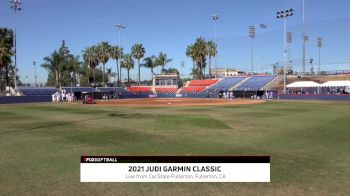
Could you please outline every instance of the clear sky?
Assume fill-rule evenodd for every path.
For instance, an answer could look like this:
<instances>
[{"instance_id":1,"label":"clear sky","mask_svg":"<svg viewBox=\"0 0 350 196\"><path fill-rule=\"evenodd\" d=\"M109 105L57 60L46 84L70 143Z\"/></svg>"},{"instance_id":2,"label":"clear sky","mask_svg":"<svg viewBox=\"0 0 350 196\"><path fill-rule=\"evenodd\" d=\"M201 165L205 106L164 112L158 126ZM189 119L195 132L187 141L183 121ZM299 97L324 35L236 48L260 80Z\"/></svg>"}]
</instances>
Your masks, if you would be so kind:
<instances>
[{"instance_id":1,"label":"clear sky","mask_svg":"<svg viewBox=\"0 0 350 196\"><path fill-rule=\"evenodd\" d=\"M62 40L66 41L67 45L73 54L81 56L81 52L85 47L105 41L117 46L118 40L118 34L113 25L117 23L124 23L127 27L122 33L122 45L125 51L129 52L132 45L136 43L142 43L146 49L146 56L157 54L161 51L165 52L173 60L168 67L176 67L181 73L180 62L185 61L185 76L189 73L192 63L185 55L185 47L194 42L197 37L202 36L206 39L213 39L214 33L214 25L211 19L211 14L216 12L220 14L220 19L217 30L218 42L218 67L225 67L238 68L242 70L250 70L251 55L248 35L248 25L268 24L268 29L263 33L257 27L257 35L254 46L256 68L261 70L262 64L270 65L283 60L283 22L276 19L276 12L283 9L292 8L296 10L293 17L288 18L288 31L293 31L293 43L291 47L291 58L297 60L302 58L301 30L302 12L302 0L160 0L46 0L22 0L22 10L17 14L18 61L19 73L23 81L25 76L29 76L29 81L34 81L34 68L32 64L34 59L39 66L43 61L43 57L48 55L60 46ZM308 58L318 59L316 44L316 40L319 35L324 39L325 45L322 51L323 56L322 60L329 63L350 62L350 42L349 38L350 30L350 0L306 0L306 8L307 30L310 40L308 47ZM0 27L13 27L13 13L8 0L0 0ZM46 82L46 71L38 66L38 82ZM143 68L142 78L150 78L150 70ZM111 60L107 66L115 69L115 61ZM136 77L136 68L132 73L132 77Z\"/></svg>"}]
</instances>

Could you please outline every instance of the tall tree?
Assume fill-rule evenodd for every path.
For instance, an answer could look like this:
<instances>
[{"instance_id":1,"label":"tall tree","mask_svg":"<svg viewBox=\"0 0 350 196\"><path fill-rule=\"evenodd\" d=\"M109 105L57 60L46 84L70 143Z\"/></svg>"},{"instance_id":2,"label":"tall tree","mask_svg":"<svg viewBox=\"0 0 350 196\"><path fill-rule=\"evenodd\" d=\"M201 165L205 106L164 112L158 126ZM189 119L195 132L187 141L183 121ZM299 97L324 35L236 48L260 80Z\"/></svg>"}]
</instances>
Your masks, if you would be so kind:
<instances>
[{"instance_id":1,"label":"tall tree","mask_svg":"<svg viewBox=\"0 0 350 196\"><path fill-rule=\"evenodd\" d=\"M83 59L85 64L88 65L89 68L92 69L93 75L93 81L95 85L96 83L96 75L95 71L98 64L98 56L96 46L90 46L92 47L88 47L83 50Z\"/></svg>"},{"instance_id":2,"label":"tall tree","mask_svg":"<svg viewBox=\"0 0 350 196\"><path fill-rule=\"evenodd\" d=\"M211 58L216 56L217 54L217 47L216 43L212 41L208 41L207 44L207 52L209 59L208 58L209 62L209 73L210 77L212 75L211 70L212 69L211 66Z\"/></svg>"},{"instance_id":3,"label":"tall tree","mask_svg":"<svg viewBox=\"0 0 350 196\"><path fill-rule=\"evenodd\" d=\"M112 68L107 68L107 72L106 73L108 81L110 84L112 82L111 78L115 76L117 74L114 72L112 72Z\"/></svg>"},{"instance_id":4,"label":"tall tree","mask_svg":"<svg viewBox=\"0 0 350 196\"><path fill-rule=\"evenodd\" d=\"M125 68L126 70L127 68L127 72L128 84L130 81L130 70L134 68L134 63L133 56L130 54L124 54L122 58L121 65L121 67Z\"/></svg>"},{"instance_id":5,"label":"tall tree","mask_svg":"<svg viewBox=\"0 0 350 196\"><path fill-rule=\"evenodd\" d=\"M117 71L116 75L117 73L117 85L120 86L121 74L121 69L119 65L119 61L122 57L123 53L123 48L122 48L118 46L112 46L111 49L111 58L115 60L116 60Z\"/></svg>"},{"instance_id":6,"label":"tall tree","mask_svg":"<svg viewBox=\"0 0 350 196\"><path fill-rule=\"evenodd\" d=\"M172 59L168 59L166 54L161 52L160 52L158 56L157 58L156 56L156 64L162 67L162 73L164 69L165 68L166 64L172 61Z\"/></svg>"},{"instance_id":7,"label":"tall tree","mask_svg":"<svg viewBox=\"0 0 350 196\"><path fill-rule=\"evenodd\" d=\"M11 29L5 28L0 28L0 92L2 89L2 69L6 68L5 69L5 74L6 80L5 78L6 86L9 82L9 67L11 64L12 63L11 58L13 54L14 54L12 49L13 43L13 32Z\"/></svg>"},{"instance_id":8,"label":"tall tree","mask_svg":"<svg viewBox=\"0 0 350 196\"><path fill-rule=\"evenodd\" d=\"M188 47L187 45L186 52L186 56L191 58L193 65L193 69L195 69L195 62L194 49L194 45L189 45Z\"/></svg>"},{"instance_id":9,"label":"tall tree","mask_svg":"<svg viewBox=\"0 0 350 196\"><path fill-rule=\"evenodd\" d=\"M48 72L48 85L55 85L56 87L60 87L63 85L68 85L71 83L72 77L73 75L75 83L77 83L77 73L78 73L80 68L79 68L81 63L79 59L79 56L75 56L71 54L68 48L65 43L65 41L62 41L61 47L57 50L56 50L48 56L44 57L44 62L41 66L47 70Z\"/></svg>"},{"instance_id":10,"label":"tall tree","mask_svg":"<svg viewBox=\"0 0 350 196\"><path fill-rule=\"evenodd\" d=\"M143 66L151 69L152 76L154 73L154 68L158 66L156 62L156 57L153 55L149 57L146 57L143 61Z\"/></svg>"},{"instance_id":11,"label":"tall tree","mask_svg":"<svg viewBox=\"0 0 350 196\"><path fill-rule=\"evenodd\" d=\"M196 69L192 69L195 70L199 71L198 72L196 75L197 78L198 76L198 79L202 79L203 77L203 70L205 70L206 64L206 57L208 53L206 41L201 37L199 37L193 45L188 46L186 51L186 55L192 58L196 65Z\"/></svg>"},{"instance_id":12,"label":"tall tree","mask_svg":"<svg viewBox=\"0 0 350 196\"><path fill-rule=\"evenodd\" d=\"M70 84L66 82L72 82L74 86L77 86L78 80L80 77L80 68L82 64L82 63L79 56L69 55L67 61L65 61L65 69L66 73L65 75L66 77L64 81L66 85L68 85Z\"/></svg>"},{"instance_id":13,"label":"tall tree","mask_svg":"<svg viewBox=\"0 0 350 196\"><path fill-rule=\"evenodd\" d=\"M60 83L59 82L59 78L61 67L60 69L61 63L61 58L59 52L58 53L56 49L50 56L48 56L44 57L44 63L40 66L46 69L49 73L54 73L55 80L55 84L53 84L57 87L59 87Z\"/></svg>"},{"instance_id":14,"label":"tall tree","mask_svg":"<svg viewBox=\"0 0 350 196\"><path fill-rule=\"evenodd\" d=\"M141 81L140 74L141 76L140 69L140 59L142 59L143 58L145 53L145 49L142 44L136 44L134 45L133 45L131 50L132 56L133 58L137 59L138 65L138 81L139 85Z\"/></svg>"},{"instance_id":15,"label":"tall tree","mask_svg":"<svg viewBox=\"0 0 350 196\"><path fill-rule=\"evenodd\" d=\"M102 62L103 68L103 73L102 82L103 86L106 86L105 82L105 65L108 61L110 57L110 52L111 46L107 43L109 42L102 42L97 46L98 50L98 59L101 64Z\"/></svg>"},{"instance_id":16,"label":"tall tree","mask_svg":"<svg viewBox=\"0 0 350 196\"><path fill-rule=\"evenodd\" d=\"M201 37L199 38L197 38L195 45L197 64L199 65L197 65L199 69L199 74L201 80L203 77L203 71L205 68L205 61L207 54L207 50L206 41Z\"/></svg>"}]
</instances>

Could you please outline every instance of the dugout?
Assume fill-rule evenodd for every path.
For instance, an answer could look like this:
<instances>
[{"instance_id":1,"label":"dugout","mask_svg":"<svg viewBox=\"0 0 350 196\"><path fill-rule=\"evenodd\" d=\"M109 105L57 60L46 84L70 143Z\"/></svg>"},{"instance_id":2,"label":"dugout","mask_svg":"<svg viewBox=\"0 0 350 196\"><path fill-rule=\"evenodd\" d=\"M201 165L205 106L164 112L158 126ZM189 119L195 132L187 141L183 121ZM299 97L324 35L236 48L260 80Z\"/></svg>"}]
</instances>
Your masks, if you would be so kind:
<instances>
[{"instance_id":1,"label":"dugout","mask_svg":"<svg viewBox=\"0 0 350 196\"><path fill-rule=\"evenodd\" d=\"M263 96L265 93L265 91L257 90L234 90L233 93L234 97L237 98L251 98L253 96L260 96L258 97L263 98Z\"/></svg>"}]
</instances>

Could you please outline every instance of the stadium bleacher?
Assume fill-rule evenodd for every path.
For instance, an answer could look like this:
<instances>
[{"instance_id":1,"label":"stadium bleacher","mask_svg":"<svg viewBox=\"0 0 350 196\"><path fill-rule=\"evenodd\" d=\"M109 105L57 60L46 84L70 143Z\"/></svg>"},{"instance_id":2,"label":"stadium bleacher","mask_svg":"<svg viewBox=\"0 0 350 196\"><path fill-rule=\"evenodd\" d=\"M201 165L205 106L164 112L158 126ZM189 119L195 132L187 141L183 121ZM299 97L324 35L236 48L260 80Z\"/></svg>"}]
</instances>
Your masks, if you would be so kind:
<instances>
[{"instance_id":1,"label":"stadium bleacher","mask_svg":"<svg viewBox=\"0 0 350 196\"><path fill-rule=\"evenodd\" d=\"M202 91L207 87L205 86L186 86L188 87L183 87L181 92L184 93L198 93Z\"/></svg>"},{"instance_id":2,"label":"stadium bleacher","mask_svg":"<svg viewBox=\"0 0 350 196\"><path fill-rule=\"evenodd\" d=\"M18 87L19 91L24 95L29 96L46 95L51 95L57 92L58 90L56 88L52 87L36 87L38 88L32 87Z\"/></svg>"},{"instance_id":3,"label":"stadium bleacher","mask_svg":"<svg viewBox=\"0 0 350 196\"><path fill-rule=\"evenodd\" d=\"M90 87L71 87L73 88L69 87L62 87L63 90L68 93L72 93L70 92L77 93L85 92L89 93L94 92L99 92L96 88Z\"/></svg>"},{"instance_id":4,"label":"stadium bleacher","mask_svg":"<svg viewBox=\"0 0 350 196\"><path fill-rule=\"evenodd\" d=\"M111 93L118 92L118 93L123 95L130 94L130 92L126 89L122 87L99 87L98 90L103 93Z\"/></svg>"},{"instance_id":5,"label":"stadium bleacher","mask_svg":"<svg viewBox=\"0 0 350 196\"><path fill-rule=\"evenodd\" d=\"M239 90L259 90L261 89L274 79L277 76L273 75L266 75L262 76L253 76L246 81L237 88Z\"/></svg>"},{"instance_id":6,"label":"stadium bleacher","mask_svg":"<svg viewBox=\"0 0 350 196\"><path fill-rule=\"evenodd\" d=\"M183 93L198 93L206 89L207 87L212 85L218 82L218 80L214 79L210 80L192 80L188 82L187 86L183 87L181 91Z\"/></svg>"},{"instance_id":7,"label":"stadium bleacher","mask_svg":"<svg viewBox=\"0 0 350 196\"><path fill-rule=\"evenodd\" d=\"M132 93L152 93L152 91L151 86L130 86L132 87L128 87L128 91Z\"/></svg>"},{"instance_id":8,"label":"stadium bleacher","mask_svg":"<svg viewBox=\"0 0 350 196\"><path fill-rule=\"evenodd\" d=\"M156 87L155 89L157 93L163 94L176 93L176 91L179 89L176 87Z\"/></svg>"},{"instance_id":9,"label":"stadium bleacher","mask_svg":"<svg viewBox=\"0 0 350 196\"><path fill-rule=\"evenodd\" d=\"M229 89L245 79L247 77L227 77L218 82L214 85L210 87L203 92L208 93L216 93L220 91L225 91L229 90Z\"/></svg>"},{"instance_id":10,"label":"stadium bleacher","mask_svg":"<svg viewBox=\"0 0 350 196\"><path fill-rule=\"evenodd\" d=\"M212 80L193 80L189 81L188 86L210 86L216 83L218 80L214 79Z\"/></svg>"}]
</instances>

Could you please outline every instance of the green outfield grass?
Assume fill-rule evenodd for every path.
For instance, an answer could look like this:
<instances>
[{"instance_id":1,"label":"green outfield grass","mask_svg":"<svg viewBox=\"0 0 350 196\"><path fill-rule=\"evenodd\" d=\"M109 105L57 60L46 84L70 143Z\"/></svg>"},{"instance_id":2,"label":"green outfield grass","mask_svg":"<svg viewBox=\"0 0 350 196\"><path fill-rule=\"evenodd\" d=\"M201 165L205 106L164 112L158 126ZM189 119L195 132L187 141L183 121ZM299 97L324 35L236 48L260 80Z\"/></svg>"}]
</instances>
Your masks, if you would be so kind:
<instances>
[{"instance_id":1,"label":"green outfield grass","mask_svg":"<svg viewBox=\"0 0 350 196\"><path fill-rule=\"evenodd\" d=\"M105 194L124 195L220 195L224 194L293 195L299 194L316 195L324 194L345 195L350 192L350 102L270 102L256 105L213 107L132 108L122 107L101 107L73 104L42 104L0 105L0 195L101 195ZM117 155L119 154L128 155L243 155L255 154L271 155L271 183L80 183L80 155Z\"/></svg>"}]
</instances>

